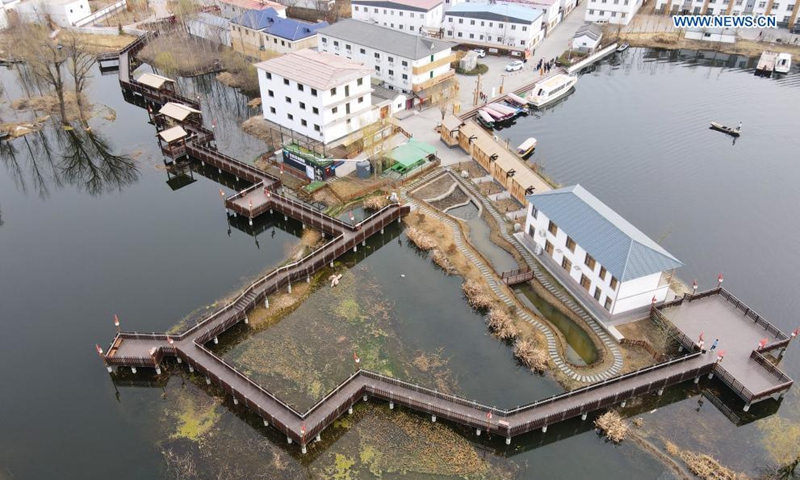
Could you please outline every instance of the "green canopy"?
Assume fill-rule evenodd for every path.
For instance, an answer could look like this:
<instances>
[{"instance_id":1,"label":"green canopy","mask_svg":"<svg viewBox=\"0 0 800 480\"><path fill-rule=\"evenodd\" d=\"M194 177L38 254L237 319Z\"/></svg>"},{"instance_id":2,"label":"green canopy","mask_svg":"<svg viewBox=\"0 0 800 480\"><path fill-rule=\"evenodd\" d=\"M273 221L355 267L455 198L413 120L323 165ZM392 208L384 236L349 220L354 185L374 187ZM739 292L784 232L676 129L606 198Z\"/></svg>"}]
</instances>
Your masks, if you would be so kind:
<instances>
[{"instance_id":1,"label":"green canopy","mask_svg":"<svg viewBox=\"0 0 800 480\"><path fill-rule=\"evenodd\" d=\"M411 138L408 142L392 150L387 156L396 163L392 166L392 170L403 172L410 170L424 162L430 155L434 155L436 151L434 147L426 143Z\"/></svg>"}]
</instances>

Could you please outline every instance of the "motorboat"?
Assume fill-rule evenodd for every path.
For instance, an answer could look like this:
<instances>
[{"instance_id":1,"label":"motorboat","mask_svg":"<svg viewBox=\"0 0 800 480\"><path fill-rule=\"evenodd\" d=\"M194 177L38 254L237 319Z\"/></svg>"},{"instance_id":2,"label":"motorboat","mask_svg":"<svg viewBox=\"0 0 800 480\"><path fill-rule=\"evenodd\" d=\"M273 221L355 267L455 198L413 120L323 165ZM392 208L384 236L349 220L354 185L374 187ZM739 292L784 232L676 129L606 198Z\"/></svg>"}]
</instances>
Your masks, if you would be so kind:
<instances>
[{"instance_id":1,"label":"motorboat","mask_svg":"<svg viewBox=\"0 0 800 480\"><path fill-rule=\"evenodd\" d=\"M719 131L725 133L734 137L739 137L741 132L742 123L740 122L736 128L726 126L716 122L711 122L710 127L711 129Z\"/></svg>"},{"instance_id":2,"label":"motorboat","mask_svg":"<svg viewBox=\"0 0 800 480\"><path fill-rule=\"evenodd\" d=\"M493 129L495 125L495 121L493 117L484 111L480 109L477 113L477 119L480 124L484 127L489 129Z\"/></svg>"},{"instance_id":3,"label":"motorboat","mask_svg":"<svg viewBox=\"0 0 800 480\"><path fill-rule=\"evenodd\" d=\"M534 137L530 137L517 147L517 154L523 158L528 157L535 149L537 145L537 141Z\"/></svg>"},{"instance_id":4,"label":"motorboat","mask_svg":"<svg viewBox=\"0 0 800 480\"><path fill-rule=\"evenodd\" d=\"M616 50L617 53L621 53L625 51L629 48L630 45L628 43L624 43L620 45L619 45Z\"/></svg>"},{"instance_id":5,"label":"motorboat","mask_svg":"<svg viewBox=\"0 0 800 480\"><path fill-rule=\"evenodd\" d=\"M531 91L526 98L529 103L534 106L539 108L568 94L577 82L577 76L573 76L564 74L558 74L536 83Z\"/></svg>"},{"instance_id":6,"label":"motorboat","mask_svg":"<svg viewBox=\"0 0 800 480\"><path fill-rule=\"evenodd\" d=\"M774 72L785 74L789 72L791 68L791 61L792 57L790 53L778 53L776 61L774 67Z\"/></svg>"}]
</instances>

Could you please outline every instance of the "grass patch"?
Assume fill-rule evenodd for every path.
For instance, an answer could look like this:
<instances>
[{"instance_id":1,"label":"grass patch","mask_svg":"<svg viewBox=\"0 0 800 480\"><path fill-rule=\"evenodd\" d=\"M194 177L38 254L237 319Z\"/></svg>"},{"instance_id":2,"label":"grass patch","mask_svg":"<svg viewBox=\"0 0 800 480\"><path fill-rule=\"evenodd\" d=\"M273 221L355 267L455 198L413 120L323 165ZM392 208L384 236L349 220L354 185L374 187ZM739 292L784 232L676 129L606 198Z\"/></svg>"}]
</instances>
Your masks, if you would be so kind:
<instances>
[{"instance_id":1,"label":"grass patch","mask_svg":"<svg viewBox=\"0 0 800 480\"><path fill-rule=\"evenodd\" d=\"M490 68L485 64L478 63L474 69L470 70L464 70L460 68L456 68L456 73L469 76L474 76L487 73Z\"/></svg>"}]
</instances>

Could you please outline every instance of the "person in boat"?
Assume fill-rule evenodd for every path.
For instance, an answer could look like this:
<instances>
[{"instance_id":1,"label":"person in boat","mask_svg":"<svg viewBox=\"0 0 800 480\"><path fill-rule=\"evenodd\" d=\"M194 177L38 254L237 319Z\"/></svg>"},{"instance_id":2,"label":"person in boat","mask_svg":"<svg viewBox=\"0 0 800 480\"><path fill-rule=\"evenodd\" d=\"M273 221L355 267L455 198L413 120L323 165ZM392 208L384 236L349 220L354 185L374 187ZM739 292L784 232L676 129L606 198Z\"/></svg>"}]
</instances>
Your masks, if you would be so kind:
<instances>
[{"instance_id":1,"label":"person in boat","mask_svg":"<svg viewBox=\"0 0 800 480\"><path fill-rule=\"evenodd\" d=\"M739 123L736 129L737 132L741 130L742 126L742 122L739 122Z\"/></svg>"}]
</instances>

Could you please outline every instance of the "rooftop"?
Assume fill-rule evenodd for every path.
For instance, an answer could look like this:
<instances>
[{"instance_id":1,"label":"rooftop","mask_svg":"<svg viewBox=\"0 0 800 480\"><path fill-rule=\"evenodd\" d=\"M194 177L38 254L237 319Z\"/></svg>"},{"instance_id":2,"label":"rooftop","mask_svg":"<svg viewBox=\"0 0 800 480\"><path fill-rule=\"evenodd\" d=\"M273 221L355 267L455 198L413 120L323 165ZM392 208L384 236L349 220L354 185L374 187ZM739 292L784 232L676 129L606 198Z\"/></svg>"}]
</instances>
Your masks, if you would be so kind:
<instances>
[{"instance_id":1,"label":"rooftop","mask_svg":"<svg viewBox=\"0 0 800 480\"><path fill-rule=\"evenodd\" d=\"M181 121L185 120L188 116L194 113L200 114L202 112L200 111L185 105L178 103L173 102L169 102L160 109L158 113L167 116L176 120Z\"/></svg>"},{"instance_id":2,"label":"rooftop","mask_svg":"<svg viewBox=\"0 0 800 480\"><path fill-rule=\"evenodd\" d=\"M174 83L174 80L166 77L155 74L149 73L145 73L135 80L138 82L153 88L159 89L166 83Z\"/></svg>"},{"instance_id":3,"label":"rooftop","mask_svg":"<svg viewBox=\"0 0 800 480\"><path fill-rule=\"evenodd\" d=\"M413 60L423 59L431 55L458 46L454 43L402 32L367 22L362 22L351 19L345 19L324 28L318 33L356 44L368 46L373 49Z\"/></svg>"},{"instance_id":4,"label":"rooftop","mask_svg":"<svg viewBox=\"0 0 800 480\"><path fill-rule=\"evenodd\" d=\"M164 130L158 133L161 138L168 143L179 139L184 138L188 135L186 131L180 126L174 126L174 127Z\"/></svg>"},{"instance_id":5,"label":"rooftop","mask_svg":"<svg viewBox=\"0 0 800 480\"><path fill-rule=\"evenodd\" d=\"M282 18L274 9L270 8L269 9L256 11L249 11L237 18L232 20L232 23L241 25L247 28L265 32L272 35L292 41L298 40L315 35L317 30L329 25L326 21L313 24L293 19Z\"/></svg>"},{"instance_id":6,"label":"rooftop","mask_svg":"<svg viewBox=\"0 0 800 480\"><path fill-rule=\"evenodd\" d=\"M573 38L577 38L584 35L588 36L594 40L601 38L603 34L603 30L601 26L597 24L587 22L582 25L576 32Z\"/></svg>"},{"instance_id":7,"label":"rooftop","mask_svg":"<svg viewBox=\"0 0 800 480\"><path fill-rule=\"evenodd\" d=\"M389 151L388 157L405 167L409 167L426 158L436 153L436 149L432 146L426 143L411 138L405 143L397 147L390 152Z\"/></svg>"},{"instance_id":8,"label":"rooftop","mask_svg":"<svg viewBox=\"0 0 800 480\"><path fill-rule=\"evenodd\" d=\"M461 3L450 8L445 14L448 15L518 23L531 23L544 14L542 10L521 4L476 3Z\"/></svg>"},{"instance_id":9,"label":"rooftop","mask_svg":"<svg viewBox=\"0 0 800 480\"><path fill-rule=\"evenodd\" d=\"M613 275L622 282L683 266L680 261L581 186L574 186L530 195L525 198L542 212L592 256Z\"/></svg>"},{"instance_id":10,"label":"rooftop","mask_svg":"<svg viewBox=\"0 0 800 480\"><path fill-rule=\"evenodd\" d=\"M429 11L442 4L442 0L353 0L350 2L354 5L365 5L377 7L406 10L419 11Z\"/></svg>"},{"instance_id":11,"label":"rooftop","mask_svg":"<svg viewBox=\"0 0 800 480\"><path fill-rule=\"evenodd\" d=\"M252 10L262 10L271 8L277 11L285 11L286 7L279 3L266 0L219 0L219 2L243 9Z\"/></svg>"},{"instance_id":12,"label":"rooftop","mask_svg":"<svg viewBox=\"0 0 800 480\"><path fill-rule=\"evenodd\" d=\"M296 52L292 52L273 59L257 63L255 67L318 89L326 90L371 74L373 70L358 62L324 52L320 52L308 49L304 49Z\"/></svg>"}]
</instances>

